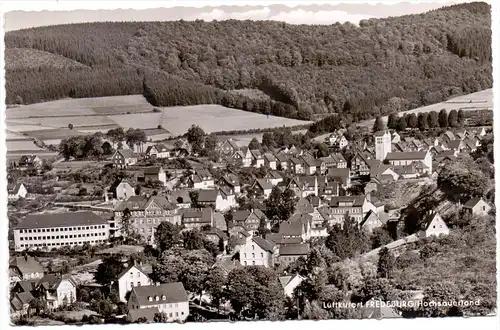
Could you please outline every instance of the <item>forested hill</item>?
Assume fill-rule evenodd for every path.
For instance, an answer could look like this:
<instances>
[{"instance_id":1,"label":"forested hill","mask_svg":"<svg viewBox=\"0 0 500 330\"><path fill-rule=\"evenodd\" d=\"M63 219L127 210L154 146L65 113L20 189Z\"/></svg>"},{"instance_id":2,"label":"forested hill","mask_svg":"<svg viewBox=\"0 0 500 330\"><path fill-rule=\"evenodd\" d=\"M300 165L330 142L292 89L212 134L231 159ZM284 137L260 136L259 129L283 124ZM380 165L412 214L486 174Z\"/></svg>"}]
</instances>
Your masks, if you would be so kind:
<instances>
[{"instance_id":1,"label":"forested hill","mask_svg":"<svg viewBox=\"0 0 500 330\"><path fill-rule=\"evenodd\" d=\"M7 71L7 103L31 103L68 97L85 97L145 93L151 103L159 106L216 103L246 110L311 120L326 113L339 113L348 120L359 120L442 101L453 95L478 91L492 86L491 22L489 5L485 3L470 3L447 7L422 14L388 18L364 20L357 26L349 23L328 25L294 25L270 21L229 21L90 23L43 27L9 32L5 35ZM46 61L29 57L40 53L25 48L47 52ZM28 58L16 61L11 53L23 54ZM66 56L64 65L53 63ZM253 92L235 90L260 89Z\"/></svg>"}]
</instances>

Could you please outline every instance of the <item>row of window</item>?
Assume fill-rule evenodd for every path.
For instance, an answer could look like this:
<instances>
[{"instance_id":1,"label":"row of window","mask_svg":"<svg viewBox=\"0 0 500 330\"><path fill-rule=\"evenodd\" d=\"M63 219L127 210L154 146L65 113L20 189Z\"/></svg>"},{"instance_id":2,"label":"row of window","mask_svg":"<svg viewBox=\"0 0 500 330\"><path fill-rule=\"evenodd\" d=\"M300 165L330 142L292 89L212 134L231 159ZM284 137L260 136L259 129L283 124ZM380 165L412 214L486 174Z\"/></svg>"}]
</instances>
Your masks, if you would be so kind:
<instances>
[{"instance_id":1,"label":"row of window","mask_svg":"<svg viewBox=\"0 0 500 330\"><path fill-rule=\"evenodd\" d=\"M248 266L248 265L247 261L244 261L244 265L247 266ZM256 265L255 261L252 261L252 265Z\"/></svg>"},{"instance_id":2,"label":"row of window","mask_svg":"<svg viewBox=\"0 0 500 330\"><path fill-rule=\"evenodd\" d=\"M53 228L49 228L29 229L19 229L20 233L36 233L45 232L74 231L81 230L100 229L104 229L106 225L94 225L96 226L77 227L73 227Z\"/></svg>"},{"instance_id":3,"label":"row of window","mask_svg":"<svg viewBox=\"0 0 500 330\"><path fill-rule=\"evenodd\" d=\"M28 241L35 240L59 239L78 238L84 237L105 236L107 232L101 232L99 233L93 233L69 235L47 236L36 236L20 237L20 241L26 240L30 240Z\"/></svg>"},{"instance_id":4,"label":"row of window","mask_svg":"<svg viewBox=\"0 0 500 330\"><path fill-rule=\"evenodd\" d=\"M244 254L244 258L247 258L247 254L245 252ZM252 253L252 258L255 258L255 253ZM265 257L264 256L263 252L262 254L261 252L261 258Z\"/></svg>"},{"instance_id":5,"label":"row of window","mask_svg":"<svg viewBox=\"0 0 500 330\"><path fill-rule=\"evenodd\" d=\"M87 242L59 242L57 243L53 243L25 244L21 244L20 246L21 248L36 247L55 246L65 246L82 245ZM88 243L95 244L103 243L106 241L104 240L93 240L91 241L87 241Z\"/></svg>"},{"instance_id":6,"label":"row of window","mask_svg":"<svg viewBox=\"0 0 500 330\"><path fill-rule=\"evenodd\" d=\"M130 213L132 217L136 217L152 215L162 216L163 215L174 215L176 212L176 210L155 210L153 211L131 211ZM123 212L116 212L116 215L121 217Z\"/></svg>"}]
</instances>

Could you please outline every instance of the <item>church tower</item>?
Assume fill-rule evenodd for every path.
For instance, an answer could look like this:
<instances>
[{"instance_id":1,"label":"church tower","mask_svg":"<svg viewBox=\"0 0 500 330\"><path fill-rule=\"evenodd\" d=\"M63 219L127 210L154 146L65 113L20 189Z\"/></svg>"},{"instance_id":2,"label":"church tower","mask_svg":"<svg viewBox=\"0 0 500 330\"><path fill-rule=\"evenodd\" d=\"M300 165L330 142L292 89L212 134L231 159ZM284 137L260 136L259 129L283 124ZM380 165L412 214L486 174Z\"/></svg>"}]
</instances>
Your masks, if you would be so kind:
<instances>
[{"instance_id":1,"label":"church tower","mask_svg":"<svg viewBox=\"0 0 500 330\"><path fill-rule=\"evenodd\" d=\"M391 136L390 131L387 130L383 131L375 132L374 136L375 138L375 149L376 159L382 161L386 158L387 154L391 152L392 145L391 142Z\"/></svg>"}]
</instances>

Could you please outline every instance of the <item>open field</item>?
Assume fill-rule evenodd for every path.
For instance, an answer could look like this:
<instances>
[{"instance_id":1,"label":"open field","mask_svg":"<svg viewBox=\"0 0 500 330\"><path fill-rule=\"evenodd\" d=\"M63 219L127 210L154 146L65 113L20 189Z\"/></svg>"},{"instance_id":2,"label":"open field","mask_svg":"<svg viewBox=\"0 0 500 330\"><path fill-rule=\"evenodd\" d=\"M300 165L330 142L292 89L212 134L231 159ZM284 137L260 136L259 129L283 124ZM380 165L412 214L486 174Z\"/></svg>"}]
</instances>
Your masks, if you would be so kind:
<instances>
[{"instance_id":1,"label":"open field","mask_svg":"<svg viewBox=\"0 0 500 330\"><path fill-rule=\"evenodd\" d=\"M33 141L31 140L25 139L27 140L8 140L6 141L7 151L29 151L33 150L37 151L40 150L45 150L35 145Z\"/></svg>"},{"instance_id":2,"label":"open field","mask_svg":"<svg viewBox=\"0 0 500 330\"><path fill-rule=\"evenodd\" d=\"M6 111L6 119L57 116L55 117L68 116L76 116L99 115L130 113L151 112L153 108L142 95L130 95L126 96L117 96L75 99L66 99L21 106L14 108L8 108Z\"/></svg>"},{"instance_id":3,"label":"open field","mask_svg":"<svg viewBox=\"0 0 500 330\"><path fill-rule=\"evenodd\" d=\"M452 110L461 110L465 111L484 110L486 109L493 110L493 93L492 89L487 89L482 91L477 92L452 98L446 101L406 111L400 112L400 115L413 113L417 114L423 112L427 112L434 111L438 112L444 109L448 112ZM357 125L372 128L375 120L371 119L355 124ZM314 138L315 141L324 142L326 137L332 133L327 133ZM382 119L386 124L389 116L383 116Z\"/></svg>"},{"instance_id":4,"label":"open field","mask_svg":"<svg viewBox=\"0 0 500 330\"><path fill-rule=\"evenodd\" d=\"M66 99L23 106L14 107L6 109L6 123L11 139L20 139L24 140L29 137L43 141L48 145L58 145L63 138L100 132L104 133L120 126L126 131L129 127L143 129L150 140L154 142L164 140L173 136L184 135L192 124L198 125L207 133L215 132L269 128L307 124L311 122L264 115L238 110L216 105L208 105L168 107L162 108L160 112L153 112L153 108L142 95L132 95L95 98ZM262 138L262 133L244 134L234 137L238 144L247 145L253 137ZM9 151L18 152L25 150L39 150L28 146L26 142L11 143ZM73 130L68 128L69 124L73 124Z\"/></svg>"}]
</instances>

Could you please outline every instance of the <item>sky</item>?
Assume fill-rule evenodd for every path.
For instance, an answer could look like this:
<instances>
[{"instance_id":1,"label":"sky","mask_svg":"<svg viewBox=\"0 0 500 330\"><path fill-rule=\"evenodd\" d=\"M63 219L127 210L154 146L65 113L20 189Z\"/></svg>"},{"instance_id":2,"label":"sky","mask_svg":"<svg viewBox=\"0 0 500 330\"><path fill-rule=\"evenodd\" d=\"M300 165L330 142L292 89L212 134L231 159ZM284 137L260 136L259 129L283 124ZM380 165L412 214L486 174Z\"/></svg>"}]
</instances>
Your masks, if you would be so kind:
<instances>
[{"instance_id":1,"label":"sky","mask_svg":"<svg viewBox=\"0 0 500 330\"><path fill-rule=\"evenodd\" d=\"M330 24L347 21L357 24L363 19L376 18L421 13L448 5L471 1L415 1L411 2L387 1L383 3L370 4L351 1L267 1L224 2L220 1L182 1L183 6L179 6L180 1L111 1L103 2L87 1L83 2L59 0L34 2L30 1L18 1L3 4L4 20L4 31L9 31L33 27L73 23L108 21L161 21L182 19L188 21L198 19L207 21L232 19L247 20L273 20L282 21L292 24Z\"/></svg>"}]
</instances>

